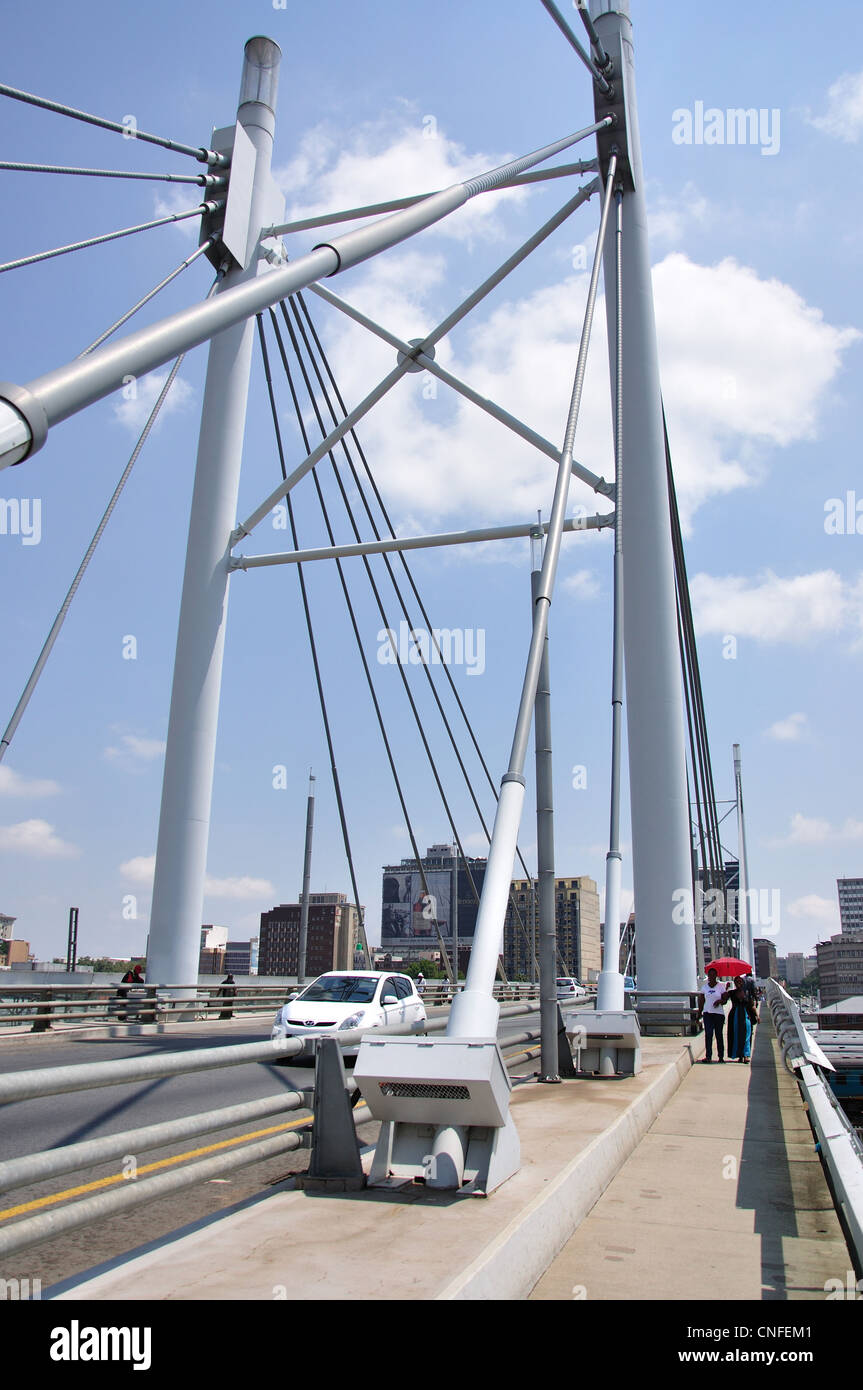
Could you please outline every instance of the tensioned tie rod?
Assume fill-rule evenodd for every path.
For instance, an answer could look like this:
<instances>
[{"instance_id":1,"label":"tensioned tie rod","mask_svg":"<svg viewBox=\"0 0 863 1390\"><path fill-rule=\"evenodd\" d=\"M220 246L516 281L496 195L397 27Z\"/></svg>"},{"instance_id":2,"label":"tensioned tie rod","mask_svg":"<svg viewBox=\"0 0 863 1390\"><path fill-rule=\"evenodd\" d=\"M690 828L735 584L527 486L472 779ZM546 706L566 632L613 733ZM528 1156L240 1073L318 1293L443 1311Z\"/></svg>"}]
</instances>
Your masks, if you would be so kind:
<instances>
[{"instance_id":1,"label":"tensioned tie rod","mask_svg":"<svg viewBox=\"0 0 863 1390\"><path fill-rule=\"evenodd\" d=\"M496 799L496 789L487 768L473 730L446 663L443 659L433 627L404 554L399 551L399 558L432 640L437 657L453 692ZM421 647L416 643L426 677L485 836L490 841L490 834L472 782L433 678L428 658L423 658ZM301 292L296 297L322 365L343 415L348 415L347 407L305 301ZM369 483L391 537L395 539L395 531L356 431L351 429L350 434ZM341 442L350 466L353 479L376 539L381 539L365 489L343 438ZM385 564L404 616L412 633L414 628L403 594L389 560L385 557ZM520 930L531 949L514 894L510 894L510 901ZM324 382L316 366L314 366L334 423L337 417ZM308 340L303 332L303 338L311 360L315 362ZM529 876L521 851L516 849L526 874ZM475 883L471 874L471 887Z\"/></svg>"},{"instance_id":2,"label":"tensioned tie rod","mask_svg":"<svg viewBox=\"0 0 863 1390\"><path fill-rule=\"evenodd\" d=\"M126 138L132 138L192 157L211 166L227 166L230 162L228 157L204 147L194 147L135 129L133 136L129 126L89 114L78 109L28 93L22 90L0 83L0 94L29 104L121 134Z\"/></svg>"}]
</instances>

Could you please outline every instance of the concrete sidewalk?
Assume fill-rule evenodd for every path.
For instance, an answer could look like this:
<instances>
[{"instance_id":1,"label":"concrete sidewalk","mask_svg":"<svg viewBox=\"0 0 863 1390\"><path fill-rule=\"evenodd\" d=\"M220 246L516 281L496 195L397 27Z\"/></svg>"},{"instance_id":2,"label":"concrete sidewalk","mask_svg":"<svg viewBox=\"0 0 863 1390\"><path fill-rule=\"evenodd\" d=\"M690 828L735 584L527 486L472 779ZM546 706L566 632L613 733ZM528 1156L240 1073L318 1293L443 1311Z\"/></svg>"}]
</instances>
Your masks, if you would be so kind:
<instances>
[{"instance_id":1,"label":"concrete sidewalk","mask_svg":"<svg viewBox=\"0 0 863 1390\"><path fill-rule=\"evenodd\" d=\"M767 1009L756 1033L752 1064L696 1066L531 1294L537 1300L585 1297L591 1300L630 1299L777 1300L824 1299L827 1279L844 1279L852 1266L796 1082L784 1068Z\"/></svg>"},{"instance_id":2,"label":"concrete sidewalk","mask_svg":"<svg viewBox=\"0 0 863 1390\"><path fill-rule=\"evenodd\" d=\"M618 1081L574 1081L551 1087L528 1081L516 1085L511 1102L522 1145L522 1169L486 1200L417 1188L332 1195L298 1192L290 1182L227 1216L165 1238L155 1248L79 1277L44 1296L72 1300L505 1300L591 1298L823 1298L825 1278L843 1275L850 1264L796 1085L778 1060L768 1014L758 1032L754 1066L692 1067L703 1052L703 1039L645 1039L641 1075Z\"/></svg>"},{"instance_id":3,"label":"concrete sidewalk","mask_svg":"<svg viewBox=\"0 0 863 1390\"><path fill-rule=\"evenodd\" d=\"M197 1230L176 1233L145 1253L116 1262L112 1269L83 1275L44 1296L76 1300L243 1299L524 1299L680 1085L703 1039L645 1039L643 1069L639 1076L618 1081L575 1081L549 1087L529 1080L516 1085L511 1102L522 1145L522 1169L487 1199L432 1191L422 1187L332 1195L296 1191L292 1182Z\"/></svg>"}]
</instances>

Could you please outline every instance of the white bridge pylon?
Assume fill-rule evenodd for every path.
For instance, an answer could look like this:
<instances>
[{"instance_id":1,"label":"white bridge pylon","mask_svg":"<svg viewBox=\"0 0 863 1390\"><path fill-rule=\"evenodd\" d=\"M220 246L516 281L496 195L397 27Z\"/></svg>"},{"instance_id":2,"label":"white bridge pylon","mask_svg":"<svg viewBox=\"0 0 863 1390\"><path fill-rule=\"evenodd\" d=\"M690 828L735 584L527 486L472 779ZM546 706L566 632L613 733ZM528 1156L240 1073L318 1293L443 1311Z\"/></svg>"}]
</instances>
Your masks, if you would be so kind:
<instances>
[{"instance_id":1,"label":"white bridge pylon","mask_svg":"<svg viewBox=\"0 0 863 1390\"><path fill-rule=\"evenodd\" d=\"M638 911L639 983L642 990L691 990L695 984L694 924L674 922L675 891L692 883L681 683L664 439L628 0L593 0L585 22L593 54L587 57L554 4L542 2L594 74L595 119L591 124L517 160L368 220L286 265L280 255L283 203L270 173L280 52L271 39L253 38L246 46L237 125L213 132L212 150L232 157L225 220L213 258L221 279L212 297L20 386L0 383L0 467L25 462L57 423L200 343L210 342L169 720L150 932L149 978L167 983L196 979L230 574L236 569L531 534L536 523L253 557L233 554L235 547L408 371L428 370L556 463L556 475L542 566L535 592L533 627L508 767L503 775L465 990L455 998L446 1039L420 1054L415 1040L384 1040L375 1076L386 1078L389 1054L408 1091L404 1113L386 1109L376 1170L428 1177L428 1138L418 1142L416 1130L436 1124L432 1185L492 1190L518 1167L518 1142L508 1108L508 1084L496 1039L499 1009L492 995L524 801L524 768L563 530L614 527L617 637L626 672L635 897ZM563 439L560 448L436 364L434 346L594 193L601 197L600 229ZM307 287L391 344L399 354L394 368L238 526L236 512L255 315ZM597 138L597 158L566 169L597 174L422 340L403 341L317 283L383 252L453 213L471 198L530 179L559 177L560 167L536 169L590 135ZM609 484L573 456L600 271L604 266L617 477ZM608 1007L618 998L617 937L620 868L616 780L613 786L604 972ZM434 1099L434 1089L452 1090L469 1061L465 1048L485 1039L489 1044L488 1103L480 1115ZM565 519L573 474L616 507L575 524ZM388 211L380 206L337 213L321 224ZM619 748L620 659L613 700ZM365 1043L356 1070L363 1075Z\"/></svg>"}]
</instances>

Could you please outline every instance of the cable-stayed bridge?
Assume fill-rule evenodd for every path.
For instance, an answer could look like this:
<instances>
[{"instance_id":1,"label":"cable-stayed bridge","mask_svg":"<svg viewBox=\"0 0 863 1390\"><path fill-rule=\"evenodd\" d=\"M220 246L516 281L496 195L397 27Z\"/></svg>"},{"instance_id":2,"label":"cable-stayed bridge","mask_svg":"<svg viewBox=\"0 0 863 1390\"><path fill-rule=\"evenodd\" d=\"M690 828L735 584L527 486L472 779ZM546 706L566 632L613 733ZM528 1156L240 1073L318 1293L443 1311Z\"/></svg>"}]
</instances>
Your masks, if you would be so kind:
<instances>
[{"instance_id":1,"label":"cable-stayed bridge","mask_svg":"<svg viewBox=\"0 0 863 1390\"><path fill-rule=\"evenodd\" d=\"M358 583L367 584L383 632L408 624L420 671L490 848L468 972L439 1042L382 1041L359 1062L368 1090L399 1104L381 1105L376 1175L420 1178L430 1188L493 1191L519 1171L519 1142L497 1038L499 1005L493 992L510 889L524 823L525 775L532 723L535 731L543 1080L559 1081L548 632L561 548L569 532L608 532L612 586L609 741L612 749L606 887L606 944L595 1017L611 1021L626 1011L615 926L621 919L621 790L624 723L627 741L640 990L645 1016L696 991L703 925L694 912L696 880L725 889L723 851L672 465L673 420L666 423L658 367L628 6L577 6L581 26L542 0L584 70L593 105L583 125L529 152L442 189L288 222L272 171L281 54L273 40L255 38L246 47L236 124L217 128L208 146L182 145L136 128L134 138L187 156L207 172L187 176L204 190L198 209L7 261L0 272L12 272L193 214L201 219L200 248L72 361L0 389L0 463L21 468L74 415L161 366L171 370L3 735L4 752L11 743L92 555L188 350L210 343L174 673L150 924L148 977L178 994L197 972L223 660L230 657L226 603L236 572L294 565L354 902L360 894L319 645L330 618L310 601L307 574L318 563L334 567L413 855L422 861L401 763L393 750L355 606ZM423 371L539 452L549 463L547 518L435 535L400 536L362 440L362 421L405 377ZM490 399L437 361L437 346L567 220L591 201L598 210L598 232L559 439L543 439L507 405ZM408 559L410 551L483 544L523 536L535 542L530 642L511 642L511 657L523 674L506 767L492 770L436 638L424 651L416 633L436 631ZM424 336L407 340L325 283L402 245L479 199L534 181L579 181L557 211ZM613 429L614 480L606 481L577 448L587 362L600 284L604 281ZM393 368L363 399L352 403L342 393L319 326L325 312L344 315L393 349ZM263 377L280 479L243 516L237 505L250 374L255 356ZM200 257L209 259L216 277L205 301L136 329L132 316ZM465 842L405 665L395 664L452 838L464 858ZM4 85L4 96L124 135L124 125ZM310 546L298 526L294 498L312 484L326 543ZM284 515L291 548L273 553L255 549L255 532L274 515ZM612 1023L601 1032L599 1075L617 1075ZM596 512L569 514L573 478L594 491ZM746 886L739 756L735 768L743 902ZM131 173L71 167L53 169L58 176L129 178ZM311 251L293 257L289 238L313 228L321 239ZM738 954L752 961L751 927L745 914L738 925ZM20 172L47 172L47 166L18 164Z\"/></svg>"}]
</instances>

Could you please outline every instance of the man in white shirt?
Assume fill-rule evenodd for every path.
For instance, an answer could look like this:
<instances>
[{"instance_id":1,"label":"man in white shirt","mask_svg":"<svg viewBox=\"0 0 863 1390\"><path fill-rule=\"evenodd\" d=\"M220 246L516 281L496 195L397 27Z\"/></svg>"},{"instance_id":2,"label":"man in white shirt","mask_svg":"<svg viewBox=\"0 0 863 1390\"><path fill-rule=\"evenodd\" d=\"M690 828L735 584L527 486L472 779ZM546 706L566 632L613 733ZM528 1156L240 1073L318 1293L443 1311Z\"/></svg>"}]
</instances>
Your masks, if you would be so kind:
<instances>
[{"instance_id":1,"label":"man in white shirt","mask_svg":"<svg viewBox=\"0 0 863 1390\"><path fill-rule=\"evenodd\" d=\"M699 1008L699 1018L703 1018L705 1032L706 1054L703 1060L706 1064L712 1062L713 1041L715 1036L718 1062L724 1063L724 1027L725 1021L724 1004L731 991L731 986L718 984L717 970L709 968L707 972L707 982L698 996Z\"/></svg>"}]
</instances>

